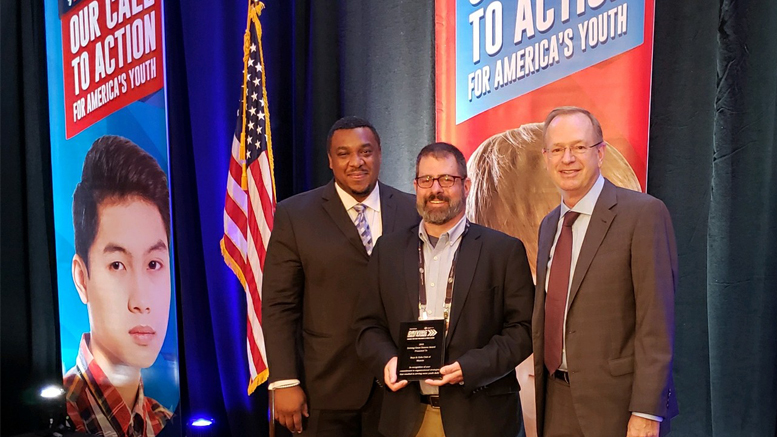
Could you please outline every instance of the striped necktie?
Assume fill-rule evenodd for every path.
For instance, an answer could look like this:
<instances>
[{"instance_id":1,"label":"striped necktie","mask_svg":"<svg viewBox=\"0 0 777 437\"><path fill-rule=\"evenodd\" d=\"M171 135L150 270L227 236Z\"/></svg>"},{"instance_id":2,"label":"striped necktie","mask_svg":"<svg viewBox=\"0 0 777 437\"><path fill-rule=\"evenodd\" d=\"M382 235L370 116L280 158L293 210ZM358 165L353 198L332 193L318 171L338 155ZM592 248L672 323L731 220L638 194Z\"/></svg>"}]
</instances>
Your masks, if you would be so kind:
<instances>
[{"instance_id":1,"label":"striped necktie","mask_svg":"<svg viewBox=\"0 0 777 437\"><path fill-rule=\"evenodd\" d=\"M356 226L363 244L368 254L370 256L373 248L373 243L369 226L366 219L365 214L366 206L360 203L353 206L353 208L357 213L357 217L355 221Z\"/></svg>"}]
</instances>

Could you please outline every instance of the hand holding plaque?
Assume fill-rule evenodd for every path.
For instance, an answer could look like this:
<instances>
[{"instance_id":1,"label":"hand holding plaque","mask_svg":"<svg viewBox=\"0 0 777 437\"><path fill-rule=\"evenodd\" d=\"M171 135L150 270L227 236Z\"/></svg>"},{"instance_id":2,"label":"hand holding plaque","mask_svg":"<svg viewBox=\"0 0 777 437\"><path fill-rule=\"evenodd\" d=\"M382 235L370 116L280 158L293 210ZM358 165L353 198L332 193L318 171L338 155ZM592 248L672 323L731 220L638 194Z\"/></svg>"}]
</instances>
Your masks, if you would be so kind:
<instances>
[{"instance_id":1,"label":"hand holding plaque","mask_svg":"<svg viewBox=\"0 0 777 437\"><path fill-rule=\"evenodd\" d=\"M441 379L440 369L443 365L444 359L445 320L441 319L406 322L401 322L397 373L398 379L410 381L414 380Z\"/></svg>"},{"instance_id":2,"label":"hand holding plaque","mask_svg":"<svg viewBox=\"0 0 777 437\"><path fill-rule=\"evenodd\" d=\"M424 382L430 385L440 387L444 385L454 385L456 384L463 385L463 372L458 361L444 366L440 370L443 379L428 379Z\"/></svg>"}]
</instances>

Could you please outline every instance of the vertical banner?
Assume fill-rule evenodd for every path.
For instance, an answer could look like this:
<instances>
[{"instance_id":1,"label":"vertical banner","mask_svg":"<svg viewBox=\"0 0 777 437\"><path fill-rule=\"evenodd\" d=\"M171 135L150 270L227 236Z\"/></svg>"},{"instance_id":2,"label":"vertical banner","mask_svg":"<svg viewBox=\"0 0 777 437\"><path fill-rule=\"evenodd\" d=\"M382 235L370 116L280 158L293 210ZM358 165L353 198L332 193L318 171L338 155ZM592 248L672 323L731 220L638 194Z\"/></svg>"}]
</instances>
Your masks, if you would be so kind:
<instances>
[{"instance_id":1,"label":"vertical banner","mask_svg":"<svg viewBox=\"0 0 777 437\"><path fill-rule=\"evenodd\" d=\"M644 191L646 186L653 38L654 0L436 0L435 27L436 109L436 138L458 146L468 159L468 173L473 182L467 202L467 213L470 220L502 231L524 241L532 271L536 270L538 228L543 217L560 204L560 196L547 174L542 153L543 122L549 111L558 106L579 106L592 112L602 124L606 150L601 170L603 175L616 185ZM528 359L518 367L517 375L522 388L521 397L527 436L536 436L532 360Z\"/></svg>"},{"instance_id":2,"label":"vertical banner","mask_svg":"<svg viewBox=\"0 0 777 437\"><path fill-rule=\"evenodd\" d=\"M178 348L169 186L169 164L164 77L163 0L61 0L46 2L46 28L56 260L63 378L68 413L79 431L100 435L159 435L176 413L180 401Z\"/></svg>"},{"instance_id":3,"label":"vertical banner","mask_svg":"<svg viewBox=\"0 0 777 437\"><path fill-rule=\"evenodd\" d=\"M586 108L599 118L607 142L625 158L644 191L646 183L647 149L652 59L654 5L652 0L436 0L436 103L438 140L451 142L461 148L468 158L487 138L525 125L542 122L553 107L571 105Z\"/></svg>"},{"instance_id":4,"label":"vertical banner","mask_svg":"<svg viewBox=\"0 0 777 437\"><path fill-rule=\"evenodd\" d=\"M590 110L601 122L606 143L606 154L601 173L617 185L644 191L646 183L652 61L654 0L436 0L436 135L438 140L450 142L460 148L467 158L474 189L469 201L469 218L520 238L526 243L533 271L536 257L537 231L541 219L561 201L546 172L542 159L542 122L552 109L559 106L578 106Z\"/></svg>"}]
</instances>

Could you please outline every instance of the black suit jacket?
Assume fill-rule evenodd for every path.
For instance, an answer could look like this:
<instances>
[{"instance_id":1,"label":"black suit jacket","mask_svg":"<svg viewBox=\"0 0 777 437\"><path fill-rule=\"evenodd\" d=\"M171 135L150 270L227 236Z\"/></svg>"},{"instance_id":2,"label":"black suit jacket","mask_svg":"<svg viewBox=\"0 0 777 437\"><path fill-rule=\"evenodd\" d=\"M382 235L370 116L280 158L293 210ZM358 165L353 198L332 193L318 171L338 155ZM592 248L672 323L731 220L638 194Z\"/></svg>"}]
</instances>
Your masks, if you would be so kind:
<instances>
[{"instance_id":1,"label":"black suit jacket","mask_svg":"<svg viewBox=\"0 0 777 437\"><path fill-rule=\"evenodd\" d=\"M365 404L371 389L373 377L357 358L354 347L355 332L351 324L359 294L367 283L367 266L369 257L332 181L325 186L294 196L279 203L275 212L274 226L268 246L262 285L262 320L268 362L270 382L288 379L300 379L308 397L309 407L316 409L359 409ZM384 184L380 184L381 211L383 235L412 226L419 221L413 197Z\"/></svg>"},{"instance_id":2,"label":"black suit jacket","mask_svg":"<svg viewBox=\"0 0 777 437\"><path fill-rule=\"evenodd\" d=\"M533 283L524 247L520 241L501 233L472 223L462 240L456 268L450 324L446 339L445 364L460 362L465 384L440 387L441 413L446 436L516 436L521 424L517 382L514 368L531 353L530 328L533 299ZM418 320L418 225L409 230L381 238L374 251L370 263L370 287L366 288L359 301L355 325L358 330L357 352L381 382L386 363L397 354L400 322ZM422 418L425 406L419 402L420 389L418 383L412 383L397 392L385 391L379 430L385 435L395 437L410 436L414 428Z\"/></svg>"}]
</instances>

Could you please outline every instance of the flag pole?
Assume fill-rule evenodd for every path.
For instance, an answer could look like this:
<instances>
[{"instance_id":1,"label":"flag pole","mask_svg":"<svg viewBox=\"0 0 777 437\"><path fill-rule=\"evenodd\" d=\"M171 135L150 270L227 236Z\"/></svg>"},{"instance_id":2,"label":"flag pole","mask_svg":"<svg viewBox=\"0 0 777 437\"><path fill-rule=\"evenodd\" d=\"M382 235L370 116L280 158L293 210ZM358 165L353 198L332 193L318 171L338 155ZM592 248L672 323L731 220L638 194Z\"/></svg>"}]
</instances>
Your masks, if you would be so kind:
<instances>
[{"instance_id":1,"label":"flag pole","mask_svg":"<svg viewBox=\"0 0 777 437\"><path fill-rule=\"evenodd\" d=\"M269 437L275 437L275 391L273 390L268 390L269 402L270 415L269 420Z\"/></svg>"},{"instance_id":2,"label":"flag pole","mask_svg":"<svg viewBox=\"0 0 777 437\"><path fill-rule=\"evenodd\" d=\"M275 417L276 413L275 402L275 390L268 390L269 416L268 424L269 428L269 437L276 437L275 428ZM257 9L260 15L264 5L258 0L249 0L249 7L253 7ZM268 127L269 125L269 116L268 118ZM268 137L269 135L269 127L268 129ZM273 185L273 192L274 190L274 183ZM263 71L261 75L264 75ZM270 149L268 148L268 154ZM263 59L261 61L263 64ZM253 2L253 5L250 3ZM269 161L272 163L272 160Z\"/></svg>"}]
</instances>

